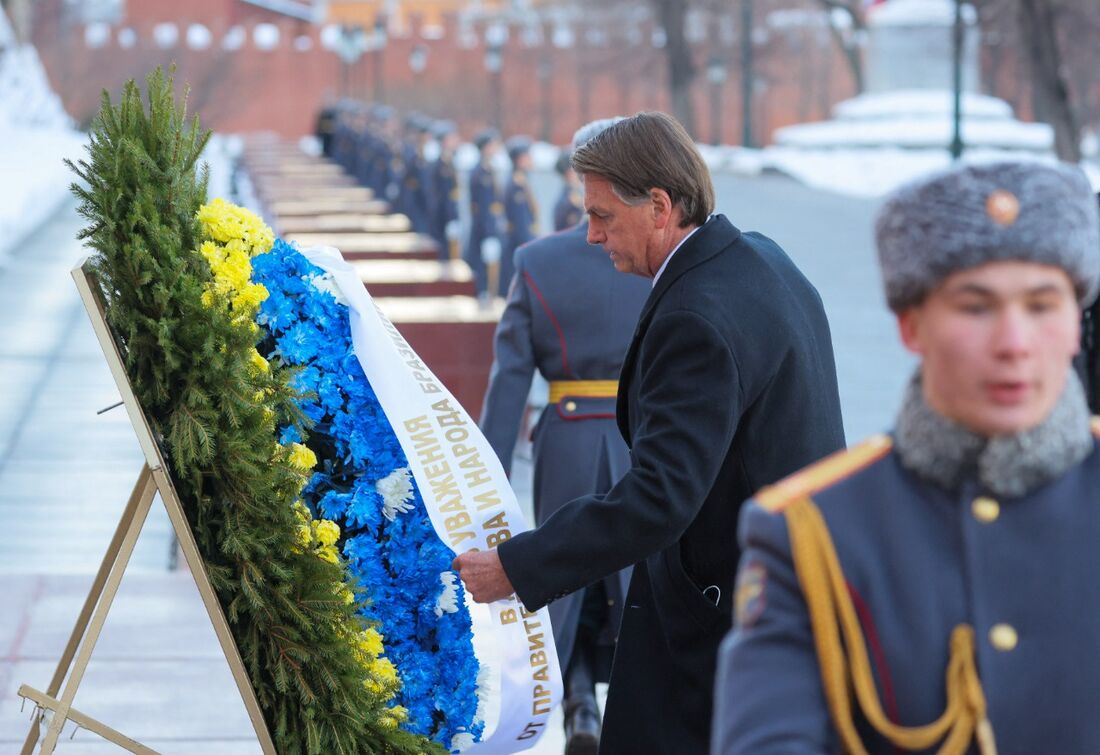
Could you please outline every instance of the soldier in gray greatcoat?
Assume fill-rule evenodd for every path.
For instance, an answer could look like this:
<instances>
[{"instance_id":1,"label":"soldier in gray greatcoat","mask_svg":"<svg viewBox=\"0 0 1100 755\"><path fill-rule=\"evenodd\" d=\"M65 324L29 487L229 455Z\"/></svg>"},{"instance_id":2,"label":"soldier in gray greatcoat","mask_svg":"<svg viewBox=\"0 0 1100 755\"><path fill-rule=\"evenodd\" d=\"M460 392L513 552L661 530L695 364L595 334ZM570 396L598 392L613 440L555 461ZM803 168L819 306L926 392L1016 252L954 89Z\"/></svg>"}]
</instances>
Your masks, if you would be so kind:
<instances>
[{"instance_id":1,"label":"soldier in gray greatcoat","mask_svg":"<svg viewBox=\"0 0 1100 755\"><path fill-rule=\"evenodd\" d=\"M1100 752L1100 720L1094 712L1100 684L1100 610L1094 600L1100 563L1100 426L1092 418L1070 361L1078 348L1080 307L1089 305L1100 285L1100 219L1087 177L1075 166L1003 163L966 167L909 184L885 201L875 226L887 302L897 318L902 342L922 359L904 397L894 429L761 491L742 509L735 629L722 646L716 685L711 755L930 752L1008 754Z\"/></svg>"},{"instance_id":2,"label":"soldier in gray greatcoat","mask_svg":"<svg viewBox=\"0 0 1100 755\"><path fill-rule=\"evenodd\" d=\"M515 252L515 273L506 308L496 332L494 361L480 425L506 470L511 470L512 457L535 369L550 383L550 399L534 430L534 505L536 521L541 523L565 503L585 494L606 492L630 466L628 451L615 422L617 379L637 318L650 289L645 279L617 273L609 257L597 246L588 244L586 219L571 228L527 243ZM629 568L549 605L565 688L567 754L595 753L599 735L599 715L594 696L594 682L606 681L629 576ZM584 143L615 121L598 121L579 130L573 142Z\"/></svg>"}]
</instances>

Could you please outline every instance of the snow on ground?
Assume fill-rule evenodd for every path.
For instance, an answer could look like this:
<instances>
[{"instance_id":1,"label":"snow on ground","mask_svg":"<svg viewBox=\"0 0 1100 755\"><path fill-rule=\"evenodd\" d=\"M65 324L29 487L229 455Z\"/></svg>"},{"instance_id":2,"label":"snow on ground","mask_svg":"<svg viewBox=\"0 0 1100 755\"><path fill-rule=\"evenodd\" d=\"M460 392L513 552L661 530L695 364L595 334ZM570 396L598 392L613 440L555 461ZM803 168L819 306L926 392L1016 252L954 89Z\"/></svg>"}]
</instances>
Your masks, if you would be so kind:
<instances>
[{"instance_id":1,"label":"snow on ground","mask_svg":"<svg viewBox=\"0 0 1100 755\"><path fill-rule=\"evenodd\" d=\"M63 158L75 159L81 156L85 137L74 129L58 98L51 90L36 51L32 46L17 46L5 14L0 9L0 262L34 229L54 213L69 196L68 187L74 176L62 163Z\"/></svg>"},{"instance_id":2,"label":"snow on ground","mask_svg":"<svg viewBox=\"0 0 1100 755\"><path fill-rule=\"evenodd\" d=\"M779 147L770 147L751 156L745 155L728 163L734 172L750 175L766 172L783 173L809 186L842 194L863 197L881 196L902 184L933 172L949 168L952 163L948 150L908 150L895 148L857 149L803 150ZM1054 156L1003 150L976 149L965 151L962 160L968 163L985 163L1006 160L1029 160L1049 163L1054 162ZM1100 190L1100 170L1085 162L1082 166L1095 188Z\"/></svg>"},{"instance_id":3,"label":"snow on ground","mask_svg":"<svg viewBox=\"0 0 1100 755\"><path fill-rule=\"evenodd\" d=\"M17 46L6 16L0 10L0 263L71 196L69 186L77 178L62 161L66 158L75 161L86 157L87 136L74 128L58 97L51 89L35 49L31 45ZM202 157L209 169L209 197L232 198L235 178L233 167L241 148L241 139L214 135Z\"/></svg>"},{"instance_id":4,"label":"snow on ground","mask_svg":"<svg viewBox=\"0 0 1100 755\"><path fill-rule=\"evenodd\" d=\"M0 262L37 227L51 216L70 196L68 188L75 177L61 161L66 157L72 159L82 156L83 135L69 129L47 129L0 123L0 225ZM0 89L0 98L5 97Z\"/></svg>"}]
</instances>

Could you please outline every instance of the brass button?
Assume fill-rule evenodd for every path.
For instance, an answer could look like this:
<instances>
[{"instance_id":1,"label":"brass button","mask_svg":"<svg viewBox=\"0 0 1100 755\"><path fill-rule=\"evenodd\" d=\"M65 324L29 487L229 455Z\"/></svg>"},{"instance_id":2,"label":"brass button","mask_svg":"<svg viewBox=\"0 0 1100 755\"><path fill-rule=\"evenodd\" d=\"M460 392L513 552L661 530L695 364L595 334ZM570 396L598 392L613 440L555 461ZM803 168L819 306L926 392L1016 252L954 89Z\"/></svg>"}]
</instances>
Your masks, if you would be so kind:
<instances>
[{"instance_id":1,"label":"brass button","mask_svg":"<svg viewBox=\"0 0 1100 755\"><path fill-rule=\"evenodd\" d=\"M1007 652L1013 650L1016 646L1018 642L1018 636L1016 630L1011 625L1004 623L998 623L991 628L989 634L990 643L998 650Z\"/></svg>"},{"instance_id":2,"label":"brass button","mask_svg":"<svg viewBox=\"0 0 1100 755\"><path fill-rule=\"evenodd\" d=\"M1000 510L1000 506L998 502L991 498L982 496L974 499L972 503L972 513L977 520L984 523L990 523L996 520L999 516Z\"/></svg>"},{"instance_id":3,"label":"brass button","mask_svg":"<svg viewBox=\"0 0 1100 755\"><path fill-rule=\"evenodd\" d=\"M564 407L567 412L574 412L577 408L577 404L573 401L569 401L565 403Z\"/></svg>"}]
</instances>

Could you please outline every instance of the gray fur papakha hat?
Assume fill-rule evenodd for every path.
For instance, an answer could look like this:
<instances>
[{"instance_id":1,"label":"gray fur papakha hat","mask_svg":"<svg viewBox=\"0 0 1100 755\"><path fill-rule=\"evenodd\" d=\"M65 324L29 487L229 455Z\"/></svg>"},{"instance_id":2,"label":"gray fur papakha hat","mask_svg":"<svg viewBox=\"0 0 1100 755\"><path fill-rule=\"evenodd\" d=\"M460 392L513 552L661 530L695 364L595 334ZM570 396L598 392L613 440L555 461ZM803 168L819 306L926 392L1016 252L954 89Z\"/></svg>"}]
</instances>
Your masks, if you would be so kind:
<instances>
[{"instance_id":1,"label":"gray fur papakha hat","mask_svg":"<svg viewBox=\"0 0 1100 755\"><path fill-rule=\"evenodd\" d=\"M875 225L876 242L888 305L896 313L921 302L930 290L952 273L990 262L1016 260L1058 266L1067 271L1082 306L1092 301L1100 284L1100 214L1090 184L1081 170L1068 164L1047 165L1031 162L1004 162L953 169L903 186L890 195L878 213Z\"/></svg>"}]
</instances>

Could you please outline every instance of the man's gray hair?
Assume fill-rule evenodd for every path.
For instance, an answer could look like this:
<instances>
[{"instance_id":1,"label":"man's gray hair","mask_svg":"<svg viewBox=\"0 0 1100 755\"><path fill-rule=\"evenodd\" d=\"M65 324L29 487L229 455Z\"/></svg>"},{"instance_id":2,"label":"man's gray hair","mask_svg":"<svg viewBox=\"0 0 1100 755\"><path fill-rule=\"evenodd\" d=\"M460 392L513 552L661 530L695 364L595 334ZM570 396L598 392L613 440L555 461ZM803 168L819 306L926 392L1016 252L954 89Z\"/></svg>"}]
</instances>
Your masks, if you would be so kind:
<instances>
[{"instance_id":1,"label":"man's gray hair","mask_svg":"<svg viewBox=\"0 0 1100 755\"><path fill-rule=\"evenodd\" d=\"M638 205L650 200L651 190L660 189L667 193L672 205L681 209L680 227L702 226L714 209L715 197L709 170L693 140L681 124L668 114L657 112L642 112L611 124L575 150L572 159L573 170L583 179L590 174L607 180L615 196L627 205Z\"/></svg>"},{"instance_id":2,"label":"man's gray hair","mask_svg":"<svg viewBox=\"0 0 1100 755\"><path fill-rule=\"evenodd\" d=\"M621 115L616 117L597 119L586 124L577 129L573 136L572 143L572 150L574 151L579 147L604 131L611 126L624 119Z\"/></svg>"}]
</instances>

